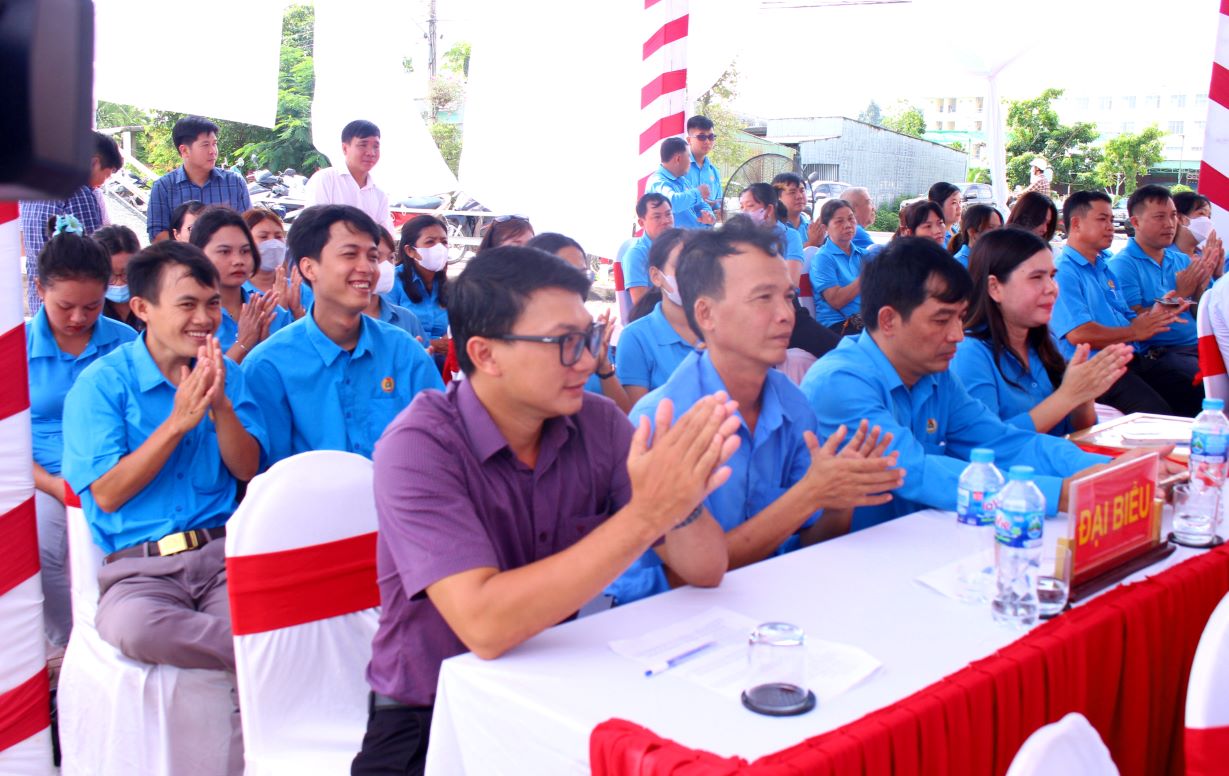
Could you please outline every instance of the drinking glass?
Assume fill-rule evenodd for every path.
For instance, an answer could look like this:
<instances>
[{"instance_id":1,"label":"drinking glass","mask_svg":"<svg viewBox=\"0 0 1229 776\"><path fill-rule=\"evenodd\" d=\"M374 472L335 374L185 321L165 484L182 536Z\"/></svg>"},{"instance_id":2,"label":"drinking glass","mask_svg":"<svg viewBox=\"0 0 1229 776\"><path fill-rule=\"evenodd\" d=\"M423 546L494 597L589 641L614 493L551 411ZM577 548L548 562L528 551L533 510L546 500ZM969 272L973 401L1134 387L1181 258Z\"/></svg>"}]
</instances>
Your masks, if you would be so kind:
<instances>
[{"instance_id":1,"label":"drinking glass","mask_svg":"<svg viewBox=\"0 0 1229 776\"><path fill-rule=\"evenodd\" d=\"M748 648L749 682L742 695L742 702L749 710L772 716L786 716L804 713L815 707L815 696L807 687L806 675L807 653L804 630L795 625L779 622L760 624L750 635Z\"/></svg>"}]
</instances>

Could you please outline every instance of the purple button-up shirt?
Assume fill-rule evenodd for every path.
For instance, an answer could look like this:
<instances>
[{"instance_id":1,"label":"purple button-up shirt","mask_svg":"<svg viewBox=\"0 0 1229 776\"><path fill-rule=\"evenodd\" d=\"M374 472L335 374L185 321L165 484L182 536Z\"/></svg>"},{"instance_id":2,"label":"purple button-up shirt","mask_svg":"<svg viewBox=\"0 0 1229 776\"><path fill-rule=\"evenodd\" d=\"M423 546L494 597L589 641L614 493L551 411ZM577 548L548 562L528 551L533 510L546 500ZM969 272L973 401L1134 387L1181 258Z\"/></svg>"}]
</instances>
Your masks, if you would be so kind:
<instances>
[{"instance_id":1,"label":"purple button-up shirt","mask_svg":"<svg viewBox=\"0 0 1229 776\"><path fill-rule=\"evenodd\" d=\"M515 569L569 548L629 501L631 490L626 461L633 430L626 416L608 399L588 393L578 414L550 419L543 426L536 468L530 469L517 460L469 381L453 382L445 393L425 390L388 426L374 450L375 495L378 517L377 567L382 609L367 675L373 690L413 706L433 706L441 661L468 651L424 593L427 587L444 578L476 568Z\"/></svg>"}]
</instances>

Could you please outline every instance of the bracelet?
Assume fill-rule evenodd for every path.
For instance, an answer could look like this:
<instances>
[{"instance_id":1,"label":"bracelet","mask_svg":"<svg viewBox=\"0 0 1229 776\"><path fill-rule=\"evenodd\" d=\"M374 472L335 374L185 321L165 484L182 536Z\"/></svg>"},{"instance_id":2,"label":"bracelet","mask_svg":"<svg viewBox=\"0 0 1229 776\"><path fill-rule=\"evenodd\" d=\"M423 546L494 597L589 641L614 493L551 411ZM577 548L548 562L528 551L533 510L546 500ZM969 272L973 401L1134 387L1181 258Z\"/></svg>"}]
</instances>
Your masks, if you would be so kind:
<instances>
[{"instance_id":1,"label":"bracelet","mask_svg":"<svg viewBox=\"0 0 1229 776\"><path fill-rule=\"evenodd\" d=\"M249 348L247 347L237 340L236 340L235 344L241 348L245 352L250 352Z\"/></svg>"},{"instance_id":2,"label":"bracelet","mask_svg":"<svg viewBox=\"0 0 1229 776\"><path fill-rule=\"evenodd\" d=\"M610 371L605 373L597 372L596 374L600 380L605 380L615 376L615 370L611 369Z\"/></svg>"},{"instance_id":3,"label":"bracelet","mask_svg":"<svg viewBox=\"0 0 1229 776\"><path fill-rule=\"evenodd\" d=\"M704 506L702 502L682 521L674 526L671 530L677 530L685 527L693 523L700 518L704 511Z\"/></svg>"}]
</instances>

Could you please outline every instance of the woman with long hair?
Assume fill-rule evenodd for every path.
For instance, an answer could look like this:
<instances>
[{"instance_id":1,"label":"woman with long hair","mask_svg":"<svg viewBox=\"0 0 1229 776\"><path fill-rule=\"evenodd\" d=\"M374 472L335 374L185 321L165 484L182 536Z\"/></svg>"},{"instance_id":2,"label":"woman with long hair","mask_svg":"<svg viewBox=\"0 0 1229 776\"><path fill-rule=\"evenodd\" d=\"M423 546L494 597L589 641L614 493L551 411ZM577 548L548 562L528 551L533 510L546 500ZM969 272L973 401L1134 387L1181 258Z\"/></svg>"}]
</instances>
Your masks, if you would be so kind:
<instances>
[{"instance_id":1,"label":"woman with long hair","mask_svg":"<svg viewBox=\"0 0 1229 776\"><path fill-rule=\"evenodd\" d=\"M535 231L527 218L519 215L498 216L484 228L482 240L477 250L478 254L488 249L508 245L523 246L535 236Z\"/></svg>"},{"instance_id":2,"label":"woman with long hair","mask_svg":"<svg viewBox=\"0 0 1229 776\"><path fill-rule=\"evenodd\" d=\"M929 200L922 200L911 204L904 209L900 217L900 226L896 234L897 237L919 237L933 240L942 246L946 244L946 227L943 210L939 205Z\"/></svg>"},{"instance_id":3,"label":"woman with long hair","mask_svg":"<svg viewBox=\"0 0 1229 776\"><path fill-rule=\"evenodd\" d=\"M1078 346L1070 363L1065 363L1048 326L1058 291L1054 259L1048 245L1037 235L1023 229L1005 228L983 234L971 252L969 266L974 288L966 317L967 337L959 344L951 367L971 394L1007 423L1028 430L1060 436L1092 425L1097 421L1093 403L1123 375L1133 352L1128 344L1111 345L1091 357L1088 344Z\"/></svg>"},{"instance_id":4,"label":"woman with long hair","mask_svg":"<svg viewBox=\"0 0 1229 776\"><path fill-rule=\"evenodd\" d=\"M999 228L1003 226L1002 218L998 211L989 205L978 204L971 206L963 211L961 221L960 230L948 243L947 248L960 263L967 268L972 247L980 236L987 231Z\"/></svg>"},{"instance_id":5,"label":"woman with long hair","mask_svg":"<svg viewBox=\"0 0 1229 776\"><path fill-rule=\"evenodd\" d=\"M372 290L370 302L363 313L370 317L406 331L425 348L429 350L427 339L421 323L413 312L390 301L388 295L396 285L396 243L391 233L384 226L378 226L381 237L377 245L377 259L378 275Z\"/></svg>"},{"instance_id":6,"label":"woman with long hair","mask_svg":"<svg viewBox=\"0 0 1229 776\"><path fill-rule=\"evenodd\" d=\"M959 187L947 182L937 182L930 187L927 199L941 208L941 216L945 224L949 226L951 230L944 236L943 245L955 237L959 227L963 203L963 196Z\"/></svg>"},{"instance_id":7,"label":"woman with long hair","mask_svg":"<svg viewBox=\"0 0 1229 776\"><path fill-rule=\"evenodd\" d=\"M426 214L413 217L402 226L398 251L399 267L394 285L387 297L389 301L414 313L421 324L432 354L441 362L448 350L449 343L448 330L447 294L449 250L447 224L440 218Z\"/></svg>"},{"instance_id":8,"label":"woman with long hair","mask_svg":"<svg viewBox=\"0 0 1229 776\"><path fill-rule=\"evenodd\" d=\"M180 204L172 212L169 227L169 238L176 241L189 242L194 222L201 212L205 210L207 206L204 202L197 200L190 200Z\"/></svg>"},{"instance_id":9,"label":"woman with long hair","mask_svg":"<svg viewBox=\"0 0 1229 776\"><path fill-rule=\"evenodd\" d=\"M95 231L91 236L109 255L111 266L111 277L106 290L106 300L103 307L103 315L109 318L126 324L138 332L144 331L144 322L131 311L129 304L129 292L126 273L128 261L141 249L137 235L127 226L113 224Z\"/></svg>"},{"instance_id":10,"label":"woman with long hair","mask_svg":"<svg viewBox=\"0 0 1229 776\"><path fill-rule=\"evenodd\" d=\"M860 312L860 272L866 255L862 249L853 244L857 223L852 206L843 199L829 199L820 209L820 218L827 231L827 239L813 259L810 275L816 310L816 320L839 335L858 334L863 328Z\"/></svg>"},{"instance_id":11,"label":"woman with long hair","mask_svg":"<svg viewBox=\"0 0 1229 776\"><path fill-rule=\"evenodd\" d=\"M1059 221L1058 209L1053 199L1047 195L1031 190L1021 195L1010 211L1006 225L1028 230L1039 236L1048 244L1053 240Z\"/></svg>"}]
</instances>

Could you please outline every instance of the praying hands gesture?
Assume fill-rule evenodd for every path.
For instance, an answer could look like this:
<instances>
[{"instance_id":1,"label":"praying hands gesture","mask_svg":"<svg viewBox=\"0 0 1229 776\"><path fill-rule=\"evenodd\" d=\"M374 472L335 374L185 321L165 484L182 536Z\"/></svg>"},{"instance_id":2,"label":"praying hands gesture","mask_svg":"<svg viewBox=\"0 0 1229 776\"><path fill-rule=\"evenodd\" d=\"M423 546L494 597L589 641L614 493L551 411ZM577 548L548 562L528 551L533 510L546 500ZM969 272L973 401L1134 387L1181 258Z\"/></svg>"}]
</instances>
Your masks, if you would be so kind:
<instances>
[{"instance_id":1,"label":"praying hands gesture","mask_svg":"<svg viewBox=\"0 0 1229 776\"><path fill-rule=\"evenodd\" d=\"M216 339L211 337L208 344L199 348L196 363L191 370L186 366L181 366L179 379L170 416L168 422L170 429L180 436L186 435L198 425L212 405L215 397L213 392L217 363L208 356L210 344L216 347Z\"/></svg>"},{"instance_id":2,"label":"praying hands gesture","mask_svg":"<svg viewBox=\"0 0 1229 776\"><path fill-rule=\"evenodd\" d=\"M301 294L303 279L298 269L297 265L292 268L289 281L286 278L284 265L278 267L275 272L274 289L286 288L285 306L292 314L296 320L301 318L307 313L301 302Z\"/></svg>"},{"instance_id":3,"label":"praying hands gesture","mask_svg":"<svg viewBox=\"0 0 1229 776\"><path fill-rule=\"evenodd\" d=\"M1202 255L1193 259L1187 268L1175 274L1175 290L1178 296L1188 298L1197 299L1206 288L1209 281L1214 275L1217 268L1223 264L1223 251L1217 238L1215 246L1210 249L1206 249ZM1209 240L1209 245L1213 239L1210 235Z\"/></svg>"},{"instance_id":4,"label":"praying hands gesture","mask_svg":"<svg viewBox=\"0 0 1229 776\"><path fill-rule=\"evenodd\" d=\"M270 325L276 314L279 298L276 285L267 293L260 296L253 295L243 305L238 324L238 333L235 344L226 354L233 360L240 363L254 347L268 337Z\"/></svg>"},{"instance_id":5,"label":"praying hands gesture","mask_svg":"<svg viewBox=\"0 0 1229 776\"><path fill-rule=\"evenodd\" d=\"M1125 343L1111 345L1101 350L1093 357L1089 358L1090 347L1086 342L1077 346L1064 374L1061 384L1055 393L1060 395L1069 402L1072 408L1091 401L1102 395L1125 373L1128 363L1133 356L1133 349Z\"/></svg>"}]
</instances>

